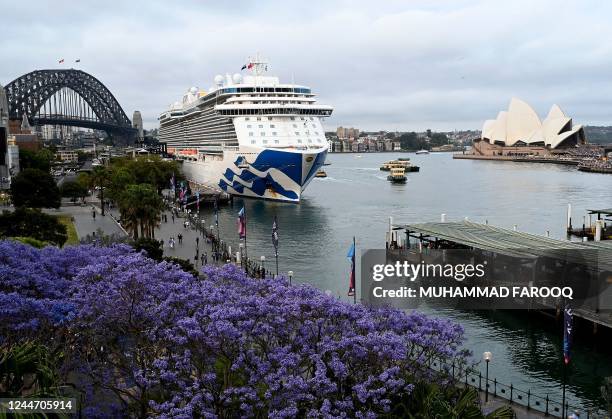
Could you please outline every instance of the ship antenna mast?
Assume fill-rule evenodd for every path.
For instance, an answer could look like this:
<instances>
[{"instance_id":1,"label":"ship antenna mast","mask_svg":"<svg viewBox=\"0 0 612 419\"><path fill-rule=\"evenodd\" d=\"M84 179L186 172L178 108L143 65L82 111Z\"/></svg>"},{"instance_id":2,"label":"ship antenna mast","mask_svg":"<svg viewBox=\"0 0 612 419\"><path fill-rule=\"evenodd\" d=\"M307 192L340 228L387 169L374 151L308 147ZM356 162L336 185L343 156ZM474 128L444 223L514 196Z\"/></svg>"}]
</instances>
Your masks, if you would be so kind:
<instances>
[{"instance_id":1,"label":"ship antenna mast","mask_svg":"<svg viewBox=\"0 0 612 419\"><path fill-rule=\"evenodd\" d=\"M265 72L267 71L268 62L260 58L260 54L258 52L254 60L251 60L253 74L256 76L260 76Z\"/></svg>"}]
</instances>

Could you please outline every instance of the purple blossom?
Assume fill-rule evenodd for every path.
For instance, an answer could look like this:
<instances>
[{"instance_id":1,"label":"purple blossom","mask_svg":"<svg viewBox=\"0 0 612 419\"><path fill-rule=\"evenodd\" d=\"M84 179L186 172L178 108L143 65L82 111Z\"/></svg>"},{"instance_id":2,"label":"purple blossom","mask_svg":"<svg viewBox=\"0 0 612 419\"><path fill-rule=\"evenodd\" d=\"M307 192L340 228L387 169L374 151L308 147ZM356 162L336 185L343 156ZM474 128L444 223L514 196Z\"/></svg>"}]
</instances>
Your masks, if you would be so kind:
<instances>
[{"instance_id":1,"label":"purple blossom","mask_svg":"<svg viewBox=\"0 0 612 419\"><path fill-rule=\"evenodd\" d=\"M39 250L16 242L0 242L0 342L31 338L62 348L65 354L62 370L87 395L87 413L94 417L117 411L124 415L172 417L267 416L280 418L300 416L317 417L372 417L389 412L393 399L410 396L415 382L437 378L427 366L434 358L462 364L466 361L461 327L445 320L429 318L418 312L408 313L393 309L376 309L344 303L308 285L290 286L283 280L258 280L249 278L235 266L205 267L199 279L166 262L158 263L124 245L101 247L86 245L61 249L50 247ZM104 399L108 406L97 406Z\"/></svg>"}]
</instances>

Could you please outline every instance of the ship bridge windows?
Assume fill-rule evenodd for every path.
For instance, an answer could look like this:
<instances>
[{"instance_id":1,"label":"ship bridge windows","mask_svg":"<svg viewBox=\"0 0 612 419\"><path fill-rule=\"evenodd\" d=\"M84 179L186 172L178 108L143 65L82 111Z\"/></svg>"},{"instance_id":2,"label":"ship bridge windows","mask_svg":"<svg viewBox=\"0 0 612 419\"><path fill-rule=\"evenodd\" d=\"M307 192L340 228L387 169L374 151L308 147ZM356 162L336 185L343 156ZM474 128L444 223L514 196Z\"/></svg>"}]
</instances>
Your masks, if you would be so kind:
<instances>
[{"instance_id":1,"label":"ship bridge windows","mask_svg":"<svg viewBox=\"0 0 612 419\"><path fill-rule=\"evenodd\" d=\"M253 138L251 141L251 144L255 144L256 142L255 138L254 140Z\"/></svg>"},{"instance_id":2,"label":"ship bridge windows","mask_svg":"<svg viewBox=\"0 0 612 419\"><path fill-rule=\"evenodd\" d=\"M275 128L275 125L274 124L270 124L270 128Z\"/></svg>"},{"instance_id":3,"label":"ship bridge windows","mask_svg":"<svg viewBox=\"0 0 612 419\"><path fill-rule=\"evenodd\" d=\"M273 136L276 136L277 134L276 130L275 132L274 130L272 133Z\"/></svg>"},{"instance_id":4,"label":"ship bridge windows","mask_svg":"<svg viewBox=\"0 0 612 419\"><path fill-rule=\"evenodd\" d=\"M254 136L254 133L253 132L249 132L249 136Z\"/></svg>"}]
</instances>

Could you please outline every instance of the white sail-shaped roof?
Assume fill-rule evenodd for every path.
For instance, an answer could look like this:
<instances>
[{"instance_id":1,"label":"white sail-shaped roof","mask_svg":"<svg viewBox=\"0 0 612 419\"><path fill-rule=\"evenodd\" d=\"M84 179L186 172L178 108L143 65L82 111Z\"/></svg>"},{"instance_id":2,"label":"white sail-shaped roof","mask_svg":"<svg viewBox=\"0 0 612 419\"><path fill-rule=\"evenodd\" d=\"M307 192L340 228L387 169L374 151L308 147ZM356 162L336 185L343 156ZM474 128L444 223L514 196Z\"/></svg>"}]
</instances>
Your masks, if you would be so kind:
<instances>
[{"instance_id":1,"label":"white sail-shaped roof","mask_svg":"<svg viewBox=\"0 0 612 419\"><path fill-rule=\"evenodd\" d=\"M539 118L535 111L525 102L517 98L513 98L510 103L508 112L507 125L507 132L506 145L511 146L520 141L522 141L526 143L531 133L541 128L541 123Z\"/></svg>"},{"instance_id":2,"label":"white sail-shaped roof","mask_svg":"<svg viewBox=\"0 0 612 419\"><path fill-rule=\"evenodd\" d=\"M495 126L496 121L494 120L486 120L483 125L482 131L481 134L481 139L484 140L488 140L492 143L493 129Z\"/></svg>"},{"instance_id":3,"label":"white sail-shaped roof","mask_svg":"<svg viewBox=\"0 0 612 419\"><path fill-rule=\"evenodd\" d=\"M558 105L553 105L549 111L546 118L542 123L534 110L525 102L514 97L510 103L508 111L500 111L496 120L487 120L483 126L482 139L487 139L492 143L501 143L507 146L514 146L519 142L527 144L544 144L552 148L559 146L567 139L577 134L577 141L584 141L583 127L579 125L572 128L572 119L565 114Z\"/></svg>"},{"instance_id":4,"label":"white sail-shaped roof","mask_svg":"<svg viewBox=\"0 0 612 419\"><path fill-rule=\"evenodd\" d=\"M500 111L496 119L495 124L492 130L492 139L491 137L492 142L505 142L507 133L506 131L507 123L507 119L508 113L505 111Z\"/></svg>"}]
</instances>

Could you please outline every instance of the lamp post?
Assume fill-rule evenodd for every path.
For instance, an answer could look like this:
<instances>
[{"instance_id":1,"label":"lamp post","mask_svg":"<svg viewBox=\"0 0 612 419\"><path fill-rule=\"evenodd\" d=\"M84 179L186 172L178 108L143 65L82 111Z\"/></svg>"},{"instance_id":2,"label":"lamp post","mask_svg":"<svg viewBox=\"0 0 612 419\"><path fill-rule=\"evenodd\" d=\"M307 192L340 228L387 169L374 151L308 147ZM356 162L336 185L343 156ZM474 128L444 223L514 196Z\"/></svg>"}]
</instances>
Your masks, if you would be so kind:
<instances>
[{"instance_id":1,"label":"lamp post","mask_svg":"<svg viewBox=\"0 0 612 419\"><path fill-rule=\"evenodd\" d=\"M489 363L492 359L492 353L488 351L487 351L483 353L483 359L485 360L486 364L485 388L485 403L489 402L488 401L488 397L489 375Z\"/></svg>"},{"instance_id":2,"label":"lamp post","mask_svg":"<svg viewBox=\"0 0 612 419\"><path fill-rule=\"evenodd\" d=\"M263 254L260 258L262 269L262 278L265 277L265 259L266 259L264 255Z\"/></svg>"},{"instance_id":3,"label":"lamp post","mask_svg":"<svg viewBox=\"0 0 612 419\"><path fill-rule=\"evenodd\" d=\"M243 249L244 245L243 243L239 243L239 248L240 260L240 264L242 268L243 266Z\"/></svg>"},{"instance_id":4,"label":"lamp post","mask_svg":"<svg viewBox=\"0 0 612 419\"><path fill-rule=\"evenodd\" d=\"M290 286L292 283L293 271L288 271L289 281Z\"/></svg>"}]
</instances>

